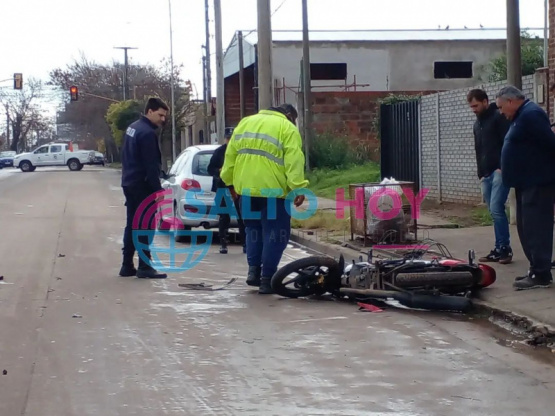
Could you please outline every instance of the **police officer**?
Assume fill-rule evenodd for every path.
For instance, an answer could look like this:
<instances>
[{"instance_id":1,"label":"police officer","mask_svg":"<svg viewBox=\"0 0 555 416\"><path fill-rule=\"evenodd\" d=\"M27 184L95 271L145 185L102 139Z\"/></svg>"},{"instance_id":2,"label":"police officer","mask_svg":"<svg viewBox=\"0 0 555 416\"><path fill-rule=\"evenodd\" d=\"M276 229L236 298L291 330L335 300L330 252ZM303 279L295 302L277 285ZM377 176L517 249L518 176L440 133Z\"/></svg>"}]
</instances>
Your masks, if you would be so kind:
<instances>
[{"instance_id":1,"label":"police officer","mask_svg":"<svg viewBox=\"0 0 555 416\"><path fill-rule=\"evenodd\" d=\"M123 141L122 152L122 179L121 184L126 200L125 204L127 208L127 219L123 241L123 261L119 276L135 276L139 278L167 278L166 274L160 273L139 255L139 269L135 269L133 260L135 251L132 232L134 218L141 203L158 192L162 191L160 180L161 172L161 153L158 140L157 129L164 125L170 108L159 98L150 98L145 107L144 114L127 128ZM140 235L138 239L140 243L148 247L151 242L147 232L146 235ZM151 259L150 250L144 250L145 257ZM143 218L140 217L139 228L142 228ZM146 218L145 222L150 226L151 218ZM141 211L146 212L149 207L141 207ZM154 201L158 202L161 197L157 196Z\"/></svg>"},{"instance_id":2,"label":"police officer","mask_svg":"<svg viewBox=\"0 0 555 416\"><path fill-rule=\"evenodd\" d=\"M233 128L226 128L224 136L225 140L224 144L215 150L207 168L208 173L213 176L212 191L218 193L218 190L224 190L228 188L223 182L220 177L220 172L224 162L226 149L233 132ZM219 237L221 246L220 251L221 254L227 254L228 250L227 246L228 242L228 232L231 220L230 211L225 205L226 200L221 194L217 194L217 201L222 212L219 215ZM234 204L237 214L238 224L240 232L240 237L243 244L243 252L246 253L245 231L243 222L240 216L240 209L238 201L238 195L228 195L233 198Z\"/></svg>"},{"instance_id":3,"label":"police officer","mask_svg":"<svg viewBox=\"0 0 555 416\"><path fill-rule=\"evenodd\" d=\"M235 129L226 151L225 160L220 176L226 185L231 186L240 197L241 211L246 230L248 271L247 284L253 286L259 286L259 294L272 294L271 279L277 269L283 253L289 241L291 225L290 201L285 199L291 191L307 187L309 182L304 177L305 158L303 153L301 136L296 126L297 112L291 104L284 104L280 106L262 110L257 114L242 119ZM295 206L300 206L304 200L304 195L297 195L294 199Z\"/></svg>"}]
</instances>

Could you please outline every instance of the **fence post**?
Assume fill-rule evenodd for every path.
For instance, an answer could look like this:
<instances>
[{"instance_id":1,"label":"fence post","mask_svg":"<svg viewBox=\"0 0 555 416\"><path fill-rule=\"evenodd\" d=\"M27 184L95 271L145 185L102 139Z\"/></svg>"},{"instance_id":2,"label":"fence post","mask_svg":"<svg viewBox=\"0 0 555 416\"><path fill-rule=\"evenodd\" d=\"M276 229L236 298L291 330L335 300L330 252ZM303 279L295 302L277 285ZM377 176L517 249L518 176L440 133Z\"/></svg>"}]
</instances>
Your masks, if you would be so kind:
<instances>
[{"instance_id":1,"label":"fence post","mask_svg":"<svg viewBox=\"0 0 555 416\"><path fill-rule=\"evenodd\" d=\"M437 148L437 175L438 197L438 202L442 203L442 192L441 169L441 156L440 133L440 95L441 94L437 93L436 98L436 126Z\"/></svg>"}]
</instances>

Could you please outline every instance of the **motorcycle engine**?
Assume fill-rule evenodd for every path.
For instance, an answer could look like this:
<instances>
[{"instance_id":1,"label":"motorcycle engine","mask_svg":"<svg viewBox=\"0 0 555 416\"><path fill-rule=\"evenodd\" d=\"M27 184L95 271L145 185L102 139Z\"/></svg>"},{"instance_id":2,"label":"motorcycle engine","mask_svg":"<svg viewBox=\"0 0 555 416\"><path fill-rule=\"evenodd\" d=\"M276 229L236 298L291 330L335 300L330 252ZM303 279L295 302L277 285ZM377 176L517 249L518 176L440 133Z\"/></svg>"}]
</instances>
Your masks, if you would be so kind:
<instances>
[{"instance_id":1,"label":"motorcycle engine","mask_svg":"<svg viewBox=\"0 0 555 416\"><path fill-rule=\"evenodd\" d=\"M358 262L346 266L344 272L342 279L342 286L357 289L362 289L366 288L367 280L370 280L372 274L375 269L375 265L367 262Z\"/></svg>"}]
</instances>

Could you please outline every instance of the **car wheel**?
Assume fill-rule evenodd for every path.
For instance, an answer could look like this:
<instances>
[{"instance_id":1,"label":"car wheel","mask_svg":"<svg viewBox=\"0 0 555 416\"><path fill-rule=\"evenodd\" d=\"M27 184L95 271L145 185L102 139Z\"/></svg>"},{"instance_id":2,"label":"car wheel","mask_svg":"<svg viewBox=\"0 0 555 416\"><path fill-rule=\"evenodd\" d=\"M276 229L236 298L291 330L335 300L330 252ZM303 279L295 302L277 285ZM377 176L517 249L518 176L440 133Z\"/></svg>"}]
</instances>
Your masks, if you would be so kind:
<instances>
[{"instance_id":1,"label":"car wheel","mask_svg":"<svg viewBox=\"0 0 555 416\"><path fill-rule=\"evenodd\" d=\"M83 165L76 159L70 159L72 160L68 161L68 166L71 171L78 171L82 169Z\"/></svg>"},{"instance_id":2,"label":"car wheel","mask_svg":"<svg viewBox=\"0 0 555 416\"><path fill-rule=\"evenodd\" d=\"M22 161L19 166L20 170L23 172L31 172L35 169L33 169L33 165L28 161Z\"/></svg>"}]
</instances>

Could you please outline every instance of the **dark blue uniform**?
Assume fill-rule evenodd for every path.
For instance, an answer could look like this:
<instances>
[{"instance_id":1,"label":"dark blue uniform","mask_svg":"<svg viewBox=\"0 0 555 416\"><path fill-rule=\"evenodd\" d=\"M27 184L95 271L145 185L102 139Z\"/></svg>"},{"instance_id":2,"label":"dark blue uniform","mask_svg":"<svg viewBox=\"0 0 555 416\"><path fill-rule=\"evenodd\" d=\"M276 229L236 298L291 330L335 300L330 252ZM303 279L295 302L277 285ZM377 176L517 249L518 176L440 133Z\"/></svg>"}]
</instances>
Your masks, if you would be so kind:
<instances>
[{"instance_id":1,"label":"dark blue uniform","mask_svg":"<svg viewBox=\"0 0 555 416\"><path fill-rule=\"evenodd\" d=\"M160 184L161 162L161 153L156 132L157 127L149 121L146 117L142 116L141 119L131 124L128 128L125 135L122 150L122 187L144 186L152 192L160 191L162 189Z\"/></svg>"},{"instance_id":2,"label":"dark blue uniform","mask_svg":"<svg viewBox=\"0 0 555 416\"><path fill-rule=\"evenodd\" d=\"M553 240L553 227L555 196L555 133L551 131L549 118L545 111L532 101L526 100L516 113L510 128L505 138L501 159L501 168L503 181L506 186L515 188L517 219L517 227L522 246L525 254L530 263L529 274L542 283L551 281L551 263Z\"/></svg>"},{"instance_id":3,"label":"dark blue uniform","mask_svg":"<svg viewBox=\"0 0 555 416\"><path fill-rule=\"evenodd\" d=\"M126 200L125 204L127 208L127 220L123 242L123 252L124 264L132 266L135 249L132 236L134 218L141 203L158 191L162 190L160 181L161 169L161 152L156 131L158 127L151 122L143 115L141 119L131 124L126 131L123 141L122 152L122 177L121 184ZM143 244L150 245L151 240L148 235L142 235L137 239ZM139 255L139 269L149 268L146 263ZM139 229L147 229L143 225L143 219L141 213L137 213L140 215ZM153 218L145 218L149 229ZM145 254L150 258L150 252L146 249ZM143 212L153 204L149 203Z\"/></svg>"}]
</instances>

